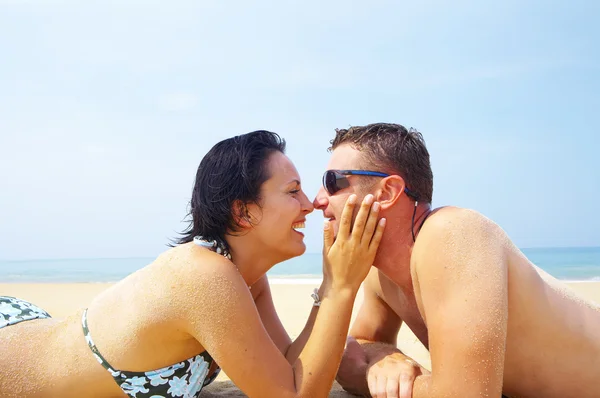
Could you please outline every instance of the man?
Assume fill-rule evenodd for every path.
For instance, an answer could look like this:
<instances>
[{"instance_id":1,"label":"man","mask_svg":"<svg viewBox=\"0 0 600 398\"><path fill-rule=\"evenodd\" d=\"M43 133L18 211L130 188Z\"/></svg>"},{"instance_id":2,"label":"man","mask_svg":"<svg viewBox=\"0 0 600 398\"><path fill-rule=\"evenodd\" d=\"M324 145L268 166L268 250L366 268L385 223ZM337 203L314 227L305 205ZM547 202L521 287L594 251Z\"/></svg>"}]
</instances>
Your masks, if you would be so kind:
<instances>
[{"instance_id":1,"label":"man","mask_svg":"<svg viewBox=\"0 0 600 398\"><path fill-rule=\"evenodd\" d=\"M578 297L565 286L533 265L519 250L498 225L474 211L455 207L431 208L433 181L428 152L421 134L400 125L380 123L337 131L328 168L314 203L336 225L347 197L354 193L361 199L371 193L380 204L380 215L388 221L373 268L364 284L364 302L351 329L346 352L338 373L338 381L348 391L378 398L404 396L411 397L500 397L502 393L510 397L579 398L600 397L600 308ZM395 346L398 332L403 321L429 350L431 357L431 373L421 368L398 351Z\"/></svg>"}]
</instances>

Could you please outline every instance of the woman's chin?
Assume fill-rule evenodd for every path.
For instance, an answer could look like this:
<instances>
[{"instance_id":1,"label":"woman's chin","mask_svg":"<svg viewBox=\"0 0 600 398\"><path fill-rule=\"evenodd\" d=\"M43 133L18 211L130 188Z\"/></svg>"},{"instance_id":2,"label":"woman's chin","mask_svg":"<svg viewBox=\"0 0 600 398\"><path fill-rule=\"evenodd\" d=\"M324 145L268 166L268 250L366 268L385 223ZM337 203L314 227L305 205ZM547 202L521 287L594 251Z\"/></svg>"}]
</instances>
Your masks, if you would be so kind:
<instances>
[{"instance_id":1,"label":"woman's chin","mask_svg":"<svg viewBox=\"0 0 600 398\"><path fill-rule=\"evenodd\" d=\"M294 242L294 243L286 253L286 258L284 261L289 259L303 255L306 251L306 247L305 243L302 241L300 242Z\"/></svg>"}]
</instances>

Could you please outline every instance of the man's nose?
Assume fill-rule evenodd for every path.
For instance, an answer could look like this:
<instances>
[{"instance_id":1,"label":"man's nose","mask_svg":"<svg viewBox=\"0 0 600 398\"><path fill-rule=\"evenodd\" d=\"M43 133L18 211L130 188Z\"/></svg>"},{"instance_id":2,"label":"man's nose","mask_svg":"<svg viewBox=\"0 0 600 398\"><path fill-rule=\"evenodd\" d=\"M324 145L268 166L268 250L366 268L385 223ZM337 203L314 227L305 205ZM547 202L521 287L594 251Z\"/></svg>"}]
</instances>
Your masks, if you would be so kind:
<instances>
[{"instance_id":1,"label":"man's nose","mask_svg":"<svg viewBox=\"0 0 600 398\"><path fill-rule=\"evenodd\" d=\"M323 187L321 186L314 200L313 201L313 205L315 209L323 210L327 207L328 203L328 197L327 193Z\"/></svg>"}]
</instances>

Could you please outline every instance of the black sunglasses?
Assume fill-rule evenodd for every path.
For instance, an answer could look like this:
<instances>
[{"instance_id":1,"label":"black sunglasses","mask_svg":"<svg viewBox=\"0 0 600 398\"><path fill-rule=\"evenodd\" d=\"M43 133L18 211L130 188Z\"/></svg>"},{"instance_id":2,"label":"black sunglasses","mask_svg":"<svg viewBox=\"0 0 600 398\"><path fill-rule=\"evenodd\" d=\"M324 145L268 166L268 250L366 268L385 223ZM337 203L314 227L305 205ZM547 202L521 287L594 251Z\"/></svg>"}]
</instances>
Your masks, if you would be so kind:
<instances>
[{"instance_id":1,"label":"black sunglasses","mask_svg":"<svg viewBox=\"0 0 600 398\"><path fill-rule=\"evenodd\" d=\"M329 194L333 195L340 190L346 188L350 185L346 176L351 175L367 176L386 177L390 175L388 174L374 171L362 170L327 170L323 176L323 185ZM405 193L414 200L418 200L418 195L405 187Z\"/></svg>"}]
</instances>

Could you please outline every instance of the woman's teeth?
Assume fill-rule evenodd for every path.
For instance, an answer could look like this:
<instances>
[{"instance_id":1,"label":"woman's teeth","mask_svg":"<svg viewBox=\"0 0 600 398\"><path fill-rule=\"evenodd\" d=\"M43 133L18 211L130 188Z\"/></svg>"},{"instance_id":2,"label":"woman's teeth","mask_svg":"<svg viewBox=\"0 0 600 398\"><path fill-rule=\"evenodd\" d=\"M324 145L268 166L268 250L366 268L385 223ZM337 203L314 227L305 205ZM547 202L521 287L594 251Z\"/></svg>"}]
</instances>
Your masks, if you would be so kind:
<instances>
[{"instance_id":1,"label":"woman's teeth","mask_svg":"<svg viewBox=\"0 0 600 398\"><path fill-rule=\"evenodd\" d=\"M303 222L298 222L300 223L296 223L292 225L293 230L294 229L298 229L305 228L305 223Z\"/></svg>"}]
</instances>

